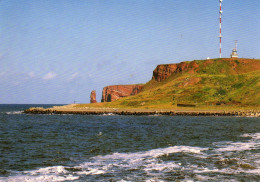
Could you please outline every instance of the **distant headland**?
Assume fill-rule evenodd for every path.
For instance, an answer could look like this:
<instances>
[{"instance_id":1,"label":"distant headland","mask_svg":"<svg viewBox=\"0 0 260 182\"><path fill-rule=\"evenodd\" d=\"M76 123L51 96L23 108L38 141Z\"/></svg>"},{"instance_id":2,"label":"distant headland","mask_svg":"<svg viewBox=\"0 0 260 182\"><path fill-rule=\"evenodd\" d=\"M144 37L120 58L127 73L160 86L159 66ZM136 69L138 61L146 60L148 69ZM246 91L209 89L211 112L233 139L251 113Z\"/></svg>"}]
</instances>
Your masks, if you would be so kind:
<instances>
[{"instance_id":1,"label":"distant headland","mask_svg":"<svg viewBox=\"0 0 260 182\"><path fill-rule=\"evenodd\" d=\"M102 102L97 104L96 97L96 92L92 90L91 97L91 104L78 104L59 107L49 109L48 112L52 113L66 111L75 112L80 111L82 114L85 109L86 114L128 113L144 114L158 114L175 115L172 113L184 115L230 115L253 116L260 116L260 59L234 58L219 58L215 59L199 60L181 62L176 64L162 64L157 66L154 70L152 75L152 79L145 84L121 85L105 86L102 92ZM45 110L32 108L25 113L30 113L45 112Z\"/></svg>"}]
</instances>

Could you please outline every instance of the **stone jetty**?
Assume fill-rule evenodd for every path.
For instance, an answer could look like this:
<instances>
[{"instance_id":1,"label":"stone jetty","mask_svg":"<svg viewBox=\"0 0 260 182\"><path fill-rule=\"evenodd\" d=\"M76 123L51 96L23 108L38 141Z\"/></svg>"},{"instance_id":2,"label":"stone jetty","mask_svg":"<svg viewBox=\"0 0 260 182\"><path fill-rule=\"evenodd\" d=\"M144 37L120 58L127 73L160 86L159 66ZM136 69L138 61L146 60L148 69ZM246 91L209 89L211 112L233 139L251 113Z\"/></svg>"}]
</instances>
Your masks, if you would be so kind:
<instances>
[{"instance_id":1,"label":"stone jetty","mask_svg":"<svg viewBox=\"0 0 260 182\"><path fill-rule=\"evenodd\" d=\"M58 107L55 110L55 106L54 108L50 108L46 109L42 108L30 108L24 111L24 113L29 114L67 114L88 115L108 115L112 114L117 115L134 115L138 116L143 115L156 115L161 116L159 115L176 116L230 116L251 117L260 117L260 111L256 110L238 111L191 111L169 110L155 110L129 109L125 109L101 108L88 108L68 109L64 108L62 109Z\"/></svg>"}]
</instances>

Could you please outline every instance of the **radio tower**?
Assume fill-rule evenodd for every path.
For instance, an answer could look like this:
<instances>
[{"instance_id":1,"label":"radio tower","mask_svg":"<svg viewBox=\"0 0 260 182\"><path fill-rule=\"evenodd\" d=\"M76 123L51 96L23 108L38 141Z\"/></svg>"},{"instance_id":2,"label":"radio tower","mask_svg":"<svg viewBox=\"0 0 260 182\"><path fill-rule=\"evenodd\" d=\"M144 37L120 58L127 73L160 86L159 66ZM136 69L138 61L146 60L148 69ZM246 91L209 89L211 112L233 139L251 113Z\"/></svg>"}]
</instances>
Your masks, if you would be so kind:
<instances>
[{"instance_id":1,"label":"radio tower","mask_svg":"<svg viewBox=\"0 0 260 182\"><path fill-rule=\"evenodd\" d=\"M220 35L219 36L220 44L219 55L220 53L219 57L221 58L221 41L222 37L221 30L221 25L222 21L221 23L222 14L223 12L221 8L222 4L222 1L224 0L219 0L220 4L220 9L219 13L220 17L219 20L220 18Z\"/></svg>"}]
</instances>

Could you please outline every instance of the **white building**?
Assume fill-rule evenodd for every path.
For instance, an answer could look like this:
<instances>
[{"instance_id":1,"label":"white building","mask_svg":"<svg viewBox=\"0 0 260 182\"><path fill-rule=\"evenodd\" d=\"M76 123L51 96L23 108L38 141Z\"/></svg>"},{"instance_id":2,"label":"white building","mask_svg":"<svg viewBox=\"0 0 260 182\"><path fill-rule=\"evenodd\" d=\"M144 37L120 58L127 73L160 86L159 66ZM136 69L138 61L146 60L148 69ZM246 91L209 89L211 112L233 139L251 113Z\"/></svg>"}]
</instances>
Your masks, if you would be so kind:
<instances>
[{"instance_id":1,"label":"white building","mask_svg":"<svg viewBox=\"0 0 260 182\"><path fill-rule=\"evenodd\" d=\"M235 42L235 49L234 47L231 54L231 58L238 58L237 49L237 39Z\"/></svg>"}]
</instances>

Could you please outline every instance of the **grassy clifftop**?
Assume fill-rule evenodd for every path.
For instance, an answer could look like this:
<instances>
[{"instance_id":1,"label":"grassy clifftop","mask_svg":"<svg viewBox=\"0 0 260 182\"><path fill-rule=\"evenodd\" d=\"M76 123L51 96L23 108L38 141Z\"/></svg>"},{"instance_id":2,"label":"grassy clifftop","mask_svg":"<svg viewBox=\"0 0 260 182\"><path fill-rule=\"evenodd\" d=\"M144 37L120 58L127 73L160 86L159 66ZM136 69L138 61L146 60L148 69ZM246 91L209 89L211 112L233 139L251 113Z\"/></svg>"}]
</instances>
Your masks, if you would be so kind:
<instances>
[{"instance_id":1,"label":"grassy clifftop","mask_svg":"<svg viewBox=\"0 0 260 182\"><path fill-rule=\"evenodd\" d=\"M253 107L255 108L260 106L260 59L230 59L226 58L222 59L198 60L176 64L158 65L154 71L152 80L145 84L143 90L138 94L134 96L130 96L110 103L105 103L101 105L104 107L131 108L175 108L178 104L190 105L194 105L197 107L207 107L220 105L224 106L239 107ZM96 106L101 106L97 104Z\"/></svg>"}]
</instances>

